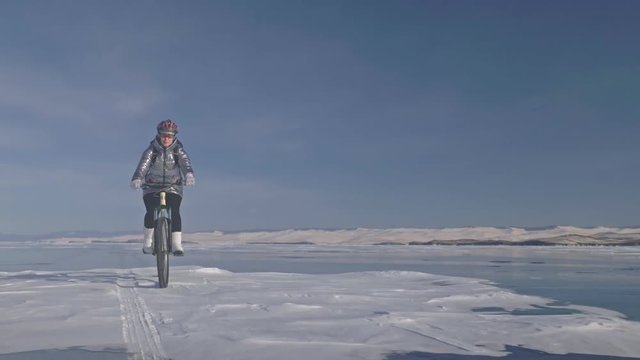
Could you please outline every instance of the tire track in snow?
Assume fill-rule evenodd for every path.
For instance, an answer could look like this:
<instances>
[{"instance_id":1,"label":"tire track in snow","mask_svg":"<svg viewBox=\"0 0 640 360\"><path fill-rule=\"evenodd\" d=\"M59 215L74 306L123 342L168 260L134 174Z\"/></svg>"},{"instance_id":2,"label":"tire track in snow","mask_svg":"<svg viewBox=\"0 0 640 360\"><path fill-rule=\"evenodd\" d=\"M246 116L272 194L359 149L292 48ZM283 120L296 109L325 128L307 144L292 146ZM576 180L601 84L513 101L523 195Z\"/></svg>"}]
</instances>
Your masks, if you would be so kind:
<instances>
[{"instance_id":1,"label":"tire track in snow","mask_svg":"<svg viewBox=\"0 0 640 360\"><path fill-rule=\"evenodd\" d=\"M123 337L128 350L132 353L129 358L132 360L170 360L163 348L158 331L154 324L152 314L144 301L137 292L133 281L119 280L117 284L117 293L120 303Z\"/></svg>"}]
</instances>

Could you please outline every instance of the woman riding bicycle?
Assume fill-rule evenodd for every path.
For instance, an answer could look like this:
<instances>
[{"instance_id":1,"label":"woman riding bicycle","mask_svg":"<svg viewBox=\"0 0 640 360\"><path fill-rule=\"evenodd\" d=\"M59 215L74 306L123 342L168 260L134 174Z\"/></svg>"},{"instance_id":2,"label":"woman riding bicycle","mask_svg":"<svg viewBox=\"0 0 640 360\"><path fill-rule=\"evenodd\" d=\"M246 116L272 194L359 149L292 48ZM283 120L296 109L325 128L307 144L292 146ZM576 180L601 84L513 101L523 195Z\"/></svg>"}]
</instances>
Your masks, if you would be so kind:
<instances>
[{"instance_id":1,"label":"woman riding bicycle","mask_svg":"<svg viewBox=\"0 0 640 360\"><path fill-rule=\"evenodd\" d=\"M167 206L171 209L172 219L172 247L174 255L184 255L184 250L182 246L182 228L180 212L183 190L183 185L192 186L195 182L191 161L182 144L177 138L178 128L175 122L169 119L161 122L157 125L157 135L142 155L131 181L131 187L135 189L143 189L143 199L146 209L144 220L144 240L143 251L146 255L152 253L154 226L154 210L159 204L160 200L158 195L159 191L165 191Z\"/></svg>"}]
</instances>

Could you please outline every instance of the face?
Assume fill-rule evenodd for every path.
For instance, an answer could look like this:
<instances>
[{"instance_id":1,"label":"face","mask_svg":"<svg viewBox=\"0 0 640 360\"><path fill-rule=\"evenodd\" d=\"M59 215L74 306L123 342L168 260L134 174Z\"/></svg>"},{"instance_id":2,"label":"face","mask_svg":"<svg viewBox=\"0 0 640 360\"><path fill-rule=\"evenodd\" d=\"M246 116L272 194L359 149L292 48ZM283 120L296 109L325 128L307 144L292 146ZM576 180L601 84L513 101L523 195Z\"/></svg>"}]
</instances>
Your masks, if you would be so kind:
<instances>
[{"instance_id":1,"label":"face","mask_svg":"<svg viewBox=\"0 0 640 360\"><path fill-rule=\"evenodd\" d=\"M173 142L174 140L174 136L169 134L160 134L160 139L161 145L165 147L169 147Z\"/></svg>"}]
</instances>

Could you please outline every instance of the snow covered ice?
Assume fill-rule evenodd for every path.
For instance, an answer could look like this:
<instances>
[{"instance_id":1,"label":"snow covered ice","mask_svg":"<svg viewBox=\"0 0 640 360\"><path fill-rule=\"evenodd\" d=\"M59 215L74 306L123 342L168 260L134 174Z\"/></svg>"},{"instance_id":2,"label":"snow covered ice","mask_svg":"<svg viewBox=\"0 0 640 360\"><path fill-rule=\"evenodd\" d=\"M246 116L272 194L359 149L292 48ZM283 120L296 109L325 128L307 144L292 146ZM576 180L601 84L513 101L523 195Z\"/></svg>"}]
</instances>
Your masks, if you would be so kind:
<instances>
[{"instance_id":1,"label":"snow covered ice","mask_svg":"<svg viewBox=\"0 0 640 360\"><path fill-rule=\"evenodd\" d=\"M512 312L546 307L553 300L516 294L475 279L439 276L414 272L369 272L322 275L275 273L231 273L217 268L174 267L170 289L156 289L155 268L125 270L107 269L76 272L23 272L2 274L2 307L12 309L1 321L3 340L2 353L10 353L38 349L62 348L83 345L89 348L118 348L125 343L127 350L144 358L203 359L211 358L226 359L338 359L346 358L379 359L390 353L411 351L502 356L506 344L557 353L582 353L627 356L640 354L637 338L640 323L623 320L617 313L602 309L577 306L558 307L567 311L560 315L519 315Z\"/></svg>"},{"instance_id":2,"label":"snow covered ice","mask_svg":"<svg viewBox=\"0 0 640 360\"><path fill-rule=\"evenodd\" d=\"M139 245L124 242L94 243L86 239L77 239L75 244L69 241L39 242L3 242L0 273L0 305L6 312L0 320L0 357L34 351L79 348L98 352L108 350L131 359L403 359L404 354L444 354L466 356L502 357L517 348L553 354L589 354L595 358L640 358L640 324L611 309L559 302L553 298L519 293L483 278L465 277L404 270L344 271L337 269L307 273L298 270L305 266L330 268L340 261L365 262L384 258L401 266L417 253L453 256L476 251L467 247L267 245L220 245L191 239L185 259L173 259L168 289L158 289L154 258L140 254ZM205 258L217 253L245 262L242 272L232 266L212 266ZM246 264L264 262L269 268L268 258L277 258L281 266L277 272L251 270ZM630 247L616 249L616 255L626 264L638 259L639 249ZM570 260L572 248L562 248L546 253L548 258L560 252ZM56 254L50 263L44 263L37 254ZM596 258L601 248L587 251ZM529 254L540 250L520 248Z\"/></svg>"}]
</instances>

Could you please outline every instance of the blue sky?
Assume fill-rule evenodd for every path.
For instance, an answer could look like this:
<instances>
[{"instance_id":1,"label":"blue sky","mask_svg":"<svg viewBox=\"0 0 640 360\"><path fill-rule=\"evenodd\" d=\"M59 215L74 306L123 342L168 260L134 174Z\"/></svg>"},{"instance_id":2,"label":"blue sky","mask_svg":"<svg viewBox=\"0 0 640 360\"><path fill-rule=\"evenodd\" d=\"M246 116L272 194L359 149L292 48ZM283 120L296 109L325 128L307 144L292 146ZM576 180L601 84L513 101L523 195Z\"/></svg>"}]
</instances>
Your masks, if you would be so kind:
<instances>
[{"instance_id":1,"label":"blue sky","mask_svg":"<svg viewBox=\"0 0 640 360\"><path fill-rule=\"evenodd\" d=\"M127 186L140 155L154 135L157 122L172 117L181 127L179 136L193 160L198 185L185 191L182 220L186 231L304 228L598 225L640 225L640 49L638 45L640 1L427 1L356 0L344 1L22 1L0 1L0 170L4 204L0 211L0 232L23 234L70 230L128 231L142 229L143 207L140 194Z\"/></svg>"}]
</instances>

